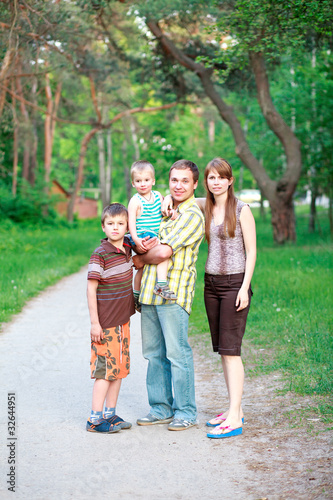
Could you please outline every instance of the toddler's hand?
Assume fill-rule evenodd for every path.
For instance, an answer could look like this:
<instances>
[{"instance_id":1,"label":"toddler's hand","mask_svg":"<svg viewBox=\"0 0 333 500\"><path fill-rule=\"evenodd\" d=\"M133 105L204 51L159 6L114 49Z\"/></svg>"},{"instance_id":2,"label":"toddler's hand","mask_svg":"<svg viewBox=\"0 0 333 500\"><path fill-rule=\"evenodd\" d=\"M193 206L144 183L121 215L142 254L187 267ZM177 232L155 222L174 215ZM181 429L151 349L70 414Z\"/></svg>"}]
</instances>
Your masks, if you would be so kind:
<instances>
[{"instance_id":1,"label":"toddler's hand","mask_svg":"<svg viewBox=\"0 0 333 500\"><path fill-rule=\"evenodd\" d=\"M176 211L178 210L172 209L170 209L170 214L169 214L171 217L170 216L171 220L176 220L178 218L179 214L180 213Z\"/></svg>"},{"instance_id":2,"label":"toddler's hand","mask_svg":"<svg viewBox=\"0 0 333 500\"><path fill-rule=\"evenodd\" d=\"M170 213L173 208L173 200L171 195L167 195L163 200L162 202L161 209L163 216L168 216L172 215Z\"/></svg>"},{"instance_id":3,"label":"toddler's hand","mask_svg":"<svg viewBox=\"0 0 333 500\"><path fill-rule=\"evenodd\" d=\"M147 251L144 244L145 240L146 239L137 238L133 240L135 241L134 242L136 247L137 253L145 253Z\"/></svg>"},{"instance_id":4,"label":"toddler's hand","mask_svg":"<svg viewBox=\"0 0 333 500\"><path fill-rule=\"evenodd\" d=\"M148 236L142 239L142 245L144 246L145 250L145 252L153 248L158 244L159 244L159 239L156 237L150 237Z\"/></svg>"}]
</instances>

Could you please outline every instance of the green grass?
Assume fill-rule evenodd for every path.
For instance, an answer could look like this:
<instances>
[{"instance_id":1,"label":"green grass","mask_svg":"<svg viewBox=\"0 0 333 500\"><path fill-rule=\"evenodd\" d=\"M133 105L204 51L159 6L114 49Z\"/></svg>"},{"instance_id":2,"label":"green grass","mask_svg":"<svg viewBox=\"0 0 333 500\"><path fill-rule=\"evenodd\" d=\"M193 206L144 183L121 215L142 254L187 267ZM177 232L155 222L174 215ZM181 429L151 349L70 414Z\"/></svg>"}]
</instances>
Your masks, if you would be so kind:
<instances>
[{"instance_id":1,"label":"green grass","mask_svg":"<svg viewBox=\"0 0 333 500\"><path fill-rule=\"evenodd\" d=\"M332 343L333 319L332 281L333 246L329 235L327 214L321 212L320 219L321 234L307 234L308 216L301 211L297 218L297 243L277 247L272 240L269 219L263 223L254 212L257 222L258 256L252 284L254 293L245 336L246 343L255 353L255 360L251 359L247 372L266 373L278 370L282 371L286 380L285 389L301 394L327 395L332 391L333 369ZM204 311L203 292L203 281L204 269L207 253L207 245L203 244L201 248L197 266L198 274L196 293L191 321L193 335L209 331ZM247 353L244 351L244 358L247 363Z\"/></svg>"},{"instance_id":2,"label":"green grass","mask_svg":"<svg viewBox=\"0 0 333 500\"><path fill-rule=\"evenodd\" d=\"M12 315L19 312L28 299L36 295L41 291L61 278L77 271L88 262L91 252L97 247L100 240L103 236L98 219L79 223L73 228L57 228L46 226L34 228L26 228L22 225L3 225L0 229L0 264L1 268L0 287L0 323L8 321Z\"/></svg>"}]
</instances>

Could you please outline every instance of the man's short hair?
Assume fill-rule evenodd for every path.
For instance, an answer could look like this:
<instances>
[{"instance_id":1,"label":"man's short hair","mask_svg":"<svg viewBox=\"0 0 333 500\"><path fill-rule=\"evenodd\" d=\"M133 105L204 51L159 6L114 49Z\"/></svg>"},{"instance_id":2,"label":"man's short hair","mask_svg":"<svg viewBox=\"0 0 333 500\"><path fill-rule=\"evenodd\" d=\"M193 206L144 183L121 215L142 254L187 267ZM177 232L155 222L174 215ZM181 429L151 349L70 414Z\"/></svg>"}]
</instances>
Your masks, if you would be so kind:
<instances>
[{"instance_id":1,"label":"man's short hair","mask_svg":"<svg viewBox=\"0 0 333 500\"><path fill-rule=\"evenodd\" d=\"M141 172L145 170L150 170L152 174L152 177L155 178L155 170L153 166L150 162L144 160L141 160L134 162L131 167L130 174L131 172L131 176L132 182L134 179L134 174L137 172Z\"/></svg>"},{"instance_id":2,"label":"man's short hair","mask_svg":"<svg viewBox=\"0 0 333 500\"><path fill-rule=\"evenodd\" d=\"M108 216L114 217L116 216L120 216L122 215L126 217L126 220L128 220L128 212L127 208L123 205L119 203L112 203L104 208L102 212L101 218L101 222L103 226L104 224L105 218Z\"/></svg>"},{"instance_id":3,"label":"man's short hair","mask_svg":"<svg viewBox=\"0 0 333 500\"><path fill-rule=\"evenodd\" d=\"M192 171L193 177L194 182L197 182L199 178L199 170L197 166L194 162L188 160L183 159L176 161L171 167L169 173L169 178L170 178L172 170L174 169L181 170L189 169Z\"/></svg>"}]
</instances>

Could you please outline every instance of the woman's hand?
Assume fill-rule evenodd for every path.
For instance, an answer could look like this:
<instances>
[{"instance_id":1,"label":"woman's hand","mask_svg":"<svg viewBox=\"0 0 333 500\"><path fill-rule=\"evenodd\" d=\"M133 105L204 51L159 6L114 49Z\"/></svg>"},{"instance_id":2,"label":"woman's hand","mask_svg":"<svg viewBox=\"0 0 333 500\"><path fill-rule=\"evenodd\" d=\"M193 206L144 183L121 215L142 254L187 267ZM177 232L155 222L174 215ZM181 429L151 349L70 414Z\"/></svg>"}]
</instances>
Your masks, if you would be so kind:
<instances>
[{"instance_id":1,"label":"woman's hand","mask_svg":"<svg viewBox=\"0 0 333 500\"><path fill-rule=\"evenodd\" d=\"M248 289L244 288L246 287L241 287L237 295L236 302L235 304L237 308L237 312L247 307L249 303Z\"/></svg>"}]
</instances>

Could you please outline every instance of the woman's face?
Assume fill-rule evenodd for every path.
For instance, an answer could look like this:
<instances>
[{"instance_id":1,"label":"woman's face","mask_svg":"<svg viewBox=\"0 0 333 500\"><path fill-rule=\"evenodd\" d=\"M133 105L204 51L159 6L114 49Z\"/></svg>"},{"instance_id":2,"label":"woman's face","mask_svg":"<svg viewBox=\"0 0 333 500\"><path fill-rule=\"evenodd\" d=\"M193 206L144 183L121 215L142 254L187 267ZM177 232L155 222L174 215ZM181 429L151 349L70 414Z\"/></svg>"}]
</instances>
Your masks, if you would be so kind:
<instances>
[{"instance_id":1,"label":"woman's face","mask_svg":"<svg viewBox=\"0 0 333 500\"><path fill-rule=\"evenodd\" d=\"M221 177L218 172L214 169L211 169L207 177L207 185L209 192L213 194L214 197L219 196L225 194L228 190L229 186L233 183L233 178L229 179Z\"/></svg>"}]
</instances>

